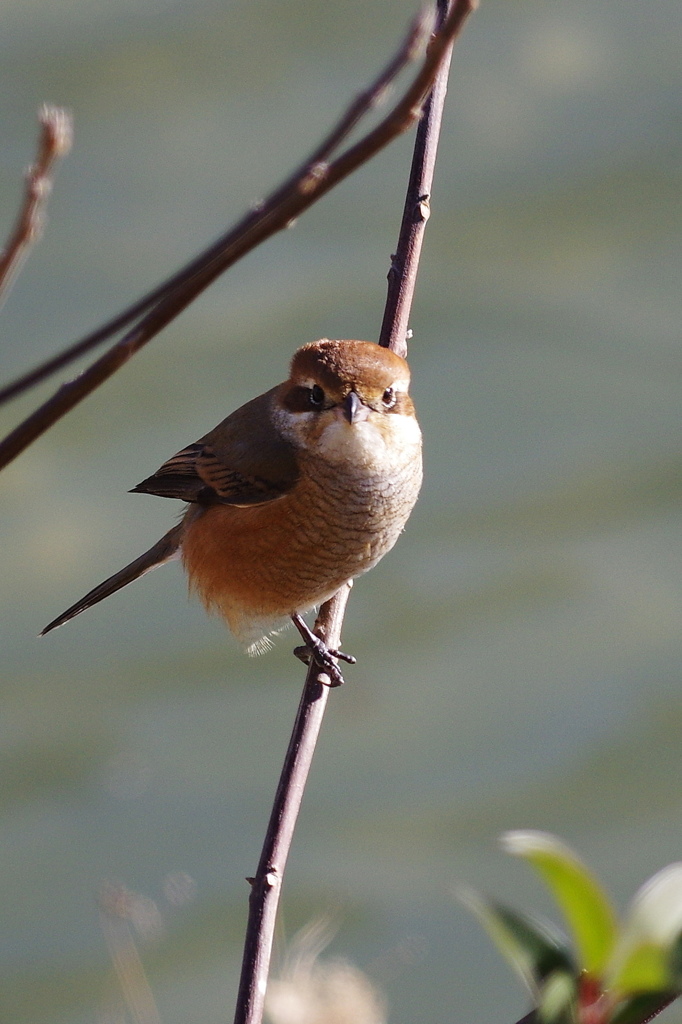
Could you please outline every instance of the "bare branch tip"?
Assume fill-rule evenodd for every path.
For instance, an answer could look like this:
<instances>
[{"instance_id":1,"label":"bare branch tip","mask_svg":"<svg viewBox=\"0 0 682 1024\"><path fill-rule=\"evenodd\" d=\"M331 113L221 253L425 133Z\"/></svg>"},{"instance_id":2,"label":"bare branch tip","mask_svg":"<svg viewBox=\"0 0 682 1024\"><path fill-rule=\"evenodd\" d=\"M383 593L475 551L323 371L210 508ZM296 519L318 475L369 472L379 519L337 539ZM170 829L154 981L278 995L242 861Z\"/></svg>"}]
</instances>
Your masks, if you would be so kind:
<instances>
[{"instance_id":1,"label":"bare branch tip","mask_svg":"<svg viewBox=\"0 0 682 1024\"><path fill-rule=\"evenodd\" d=\"M44 143L52 158L61 158L67 155L73 145L73 119L69 111L64 108L44 103L39 112L39 119L44 135Z\"/></svg>"}]
</instances>

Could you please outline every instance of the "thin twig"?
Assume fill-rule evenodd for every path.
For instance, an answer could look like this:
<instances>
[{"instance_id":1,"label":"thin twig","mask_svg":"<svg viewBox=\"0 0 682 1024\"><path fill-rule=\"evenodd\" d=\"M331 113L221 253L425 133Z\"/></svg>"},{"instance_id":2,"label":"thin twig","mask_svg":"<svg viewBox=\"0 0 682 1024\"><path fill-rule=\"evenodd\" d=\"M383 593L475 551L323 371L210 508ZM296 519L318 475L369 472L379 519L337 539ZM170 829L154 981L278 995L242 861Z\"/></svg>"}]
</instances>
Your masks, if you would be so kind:
<instances>
[{"instance_id":1,"label":"thin twig","mask_svg":"<svg viewBox=\"0 0 682 1024\"><path fill-rule=\"evenodd\" d=\"M308 160L304 166L313 167L327 162L342 143L370 110L378 106L383 100L390 85L405 67L417 59L422 51L434 27L434 12L424 7L414 20L399 50L373 83L354 100L331 131Z\"/></svg>"},{"instance_id":2,"label":"thin twig","mask_svg":"<svg viewBox=\"0 0 682 1024\"><path fill-rule=\"evenodd\" d=\"M319 685L320 671L312 665L308 673L303 695L279 784L257 873L253 879L240 985L234 1024L261 1024L276 915L286 861L308 773L329 693L329 687ZM429 104L418 133L406 200L405 209L413 209L427 178L429 191L445 94L450 54L446 53L434 85L433 99ZM407 323L416 277L420 246L408 241L408 233L401 228L396 257L410 276L411 286L389 291L384 319ZM328 645L338 649L341 641L341 631L349 590L347 585L322 607L315 630ZM404 335L392 329L388 344L397 349L404 346ZM438 11L441 24L446 19L448 0L438 0Z\"/></svg>"},{"instance_id":3,"label":"thin twig","mask_svg":"<svg viewBox=\"0 0 682 1024\"><path fill-rule=\"evenodd\" d=\"M175 317L222 272L264 240L285 227L296 217L410 126L420 114L421 107L446 53L460 32L467 17L475 8L477 0L454 0L452 11L438 33L433 38L421 68L411 85L391 111L375 128L330 164L308 162L268 198L259 209L248 214L237 226L174 278L172 288L160 287L161 298L134 328L77 378L61 386L55 394L5 438L0 444L0 469L9 463L31 443L110 376ZM413 28L402 50L406 51L405 61L412 52L414 33ZM3 392L17 394L26 388L15 383ZM377 79L384 89L386 72ZM144 299L136 307L148 308Z\"/></svg>"},{"instance_id":4,"label":"thin twig","mask_svg":"<svg viewBox=\"0 0 682 1024\"><path fill-rule=\"evenodd\" d=\"M25 175L25 185L23 202L13 229L4 249L0 254L0 305L4 302L32 247L42 237L46 216L46 208L52 189L54 173L58 161L68 154L72 144L73 130L72 119L66 110L45 104L39 112L40 132L35 162L28 169Z\"/></svg>"}]
</instances>

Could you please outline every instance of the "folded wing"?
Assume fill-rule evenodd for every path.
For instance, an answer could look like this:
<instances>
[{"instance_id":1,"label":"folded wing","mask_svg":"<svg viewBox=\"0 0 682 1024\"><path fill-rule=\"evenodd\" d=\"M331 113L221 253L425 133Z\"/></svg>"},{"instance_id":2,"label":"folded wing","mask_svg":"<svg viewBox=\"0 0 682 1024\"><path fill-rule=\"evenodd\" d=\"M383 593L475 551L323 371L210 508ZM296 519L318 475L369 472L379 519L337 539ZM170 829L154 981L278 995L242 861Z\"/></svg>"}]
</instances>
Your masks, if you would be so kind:
<instances>
[{"instance_id":1,"label":"folded wing","mask_svg":"<svg viewBox=\"0 0 682 1024\"><path fill-rule=\"evenodd\" d=\"M157 472L133 488L133 492L146 493L202 504L218 503L245 506L264 503L276 499L291 489L299 477L294 446L284 439L273 423L270 404L279 388L275 388L238 409L203 438L183 449L162 465Z\"/></svg>"}]
</instances>

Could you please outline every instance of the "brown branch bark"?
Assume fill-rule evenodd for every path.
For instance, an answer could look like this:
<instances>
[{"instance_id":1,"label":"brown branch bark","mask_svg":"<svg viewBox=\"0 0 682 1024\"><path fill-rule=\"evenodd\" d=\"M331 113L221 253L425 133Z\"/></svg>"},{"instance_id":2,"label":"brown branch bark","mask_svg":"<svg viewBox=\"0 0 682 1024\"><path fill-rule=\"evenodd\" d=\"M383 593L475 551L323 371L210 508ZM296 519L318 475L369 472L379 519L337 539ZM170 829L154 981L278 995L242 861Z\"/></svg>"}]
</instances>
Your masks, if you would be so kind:
<instances>
[{"instance_id":1,"label":"brown branch bark","mask_svg":"<svg viewBox=\"0 0 682 1024\"><path fill-rule=\"evenodd\" d=\"M425 105L424 115L418 127L398 244L388 274L388 291L379 343L405 357L407 352L408 326L426 224L430 215L430 203L433 179L452 52L451 47L444 56L440 69Z\"/></svg>"},{"instance_id":2,"label":"brown branch bark","mask_svg":"<svg viewBox=\"0 0 682 1024\"><path fill-rule=\"evenodd\" d=\"M313 663L308 672L302 698L280 780L256 876L251 881L248 922L234 1024L261 1024L276 916L284 871L309 769L330 690L328 685L321 685L322 673ZM393 261L394 279L389 274L389 292L386 303L381 343L405 355L405 335L416 278L422 239L426 218L413 216L426 190L430 191L450 60L449 50L444 53L428 105L418 129L398 246ZM314 631L332 648L340 648L342 626L349 590L347 585L322 607ZM448 23L448 0L438 0L439 24Z\"/></svg>"},{"instance_id":3,"label":"brown branch bark","mask_svg":"<svg viewBox=\"0 0 682 1024\"><path fill-rule=\"evenodd\" d=\"M57 162L67 154L71 148L73 129L71 117L65 109L44 105L39 112L40 131L36 159L25 174L25 185L23 201L17 219L4 249L0 254L0 306L4 301L26 260L33 245L40 240L44 229L47 205L51 192Z\"/></svg>"},{"instance_id":4,"label":"brown branch bark","mask_svg":"<svg viewBox=\"0 0 682 1024\"><path fill-rule=\"evenodd\" d=\"M309 669L276 794L256 874L250 881L249 914L244 948L242 970L234 1020L235 1024L255 1024L262 1019L276 917L286 863L310 767L330 691L329 678L313 661ZM314 630L330 648L339 648L343 617L350 590L348 584L323 606Z\"/></svg>"},{"instance_id":5,"label":"brown branch bark","mask_svg":"<svg viewBox=\"0 0 682 1024\"><path fill-rule=\"evenodd\" d=\"M370 132L330 163L318 159L320 152L327 155L330 144L337 145L339 134L344 138L361 113L372 105L385 86L389 71L408 60L414 51L416 28L412 28L398 55L378 78L375 86L356 102L322 146L294 175L271 195L259 209L248 214L239 224L170 281L116 319L50 362L51 370L83 352L112 333L112 323L119 329L135 315L143 314L141 320L118 342L78 377L64 385L0 443L0 470L119 368L176 316L221 273L256 246L284 227L411 125L418 116L444 57L460 32L467 17L475 7L477 0L454 0L451 11L429 47L421 68L410 86L386 117ZM25 378L10 385L0 395L0 400L15 396L46 376L41 367Z\"/></svg>"}]
</instances>

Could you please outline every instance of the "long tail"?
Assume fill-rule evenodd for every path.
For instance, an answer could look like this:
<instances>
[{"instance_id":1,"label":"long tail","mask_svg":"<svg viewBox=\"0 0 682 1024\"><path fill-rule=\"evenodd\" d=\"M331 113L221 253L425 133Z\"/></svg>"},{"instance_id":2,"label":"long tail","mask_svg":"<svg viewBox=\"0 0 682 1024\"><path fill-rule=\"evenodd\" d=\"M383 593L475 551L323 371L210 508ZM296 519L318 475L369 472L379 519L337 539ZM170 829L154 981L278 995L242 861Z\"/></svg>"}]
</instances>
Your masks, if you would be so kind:
<instances>
[{"instance_id":1,"label":"long tail","mask_svg":"<svg viewBox=\"0 0 682 1024\"><path fill-rule=\"evenodd\" d=\"M146 552L108 579L93 589L80 600L48 624L39 635L41 636L62 625L88 608L98 603L125 586L160 565L172 559L178 552L182 534L182 523L174 527Z\"/></svg>"}]
</instances>

